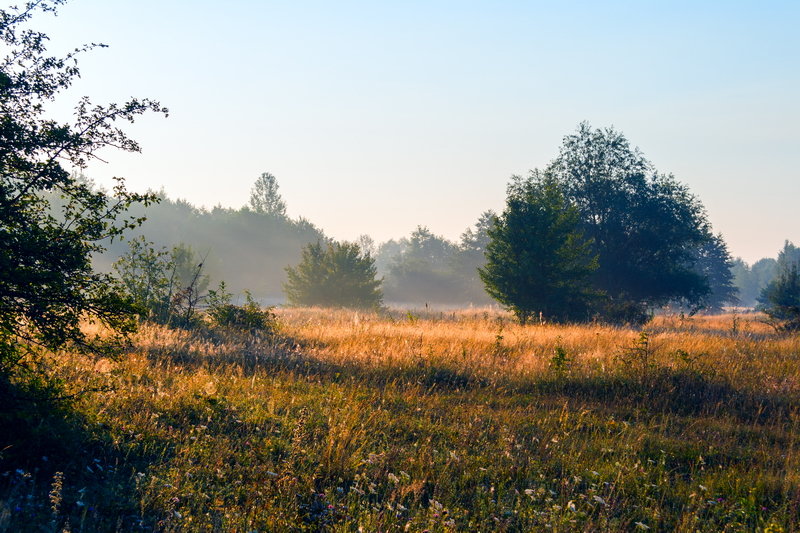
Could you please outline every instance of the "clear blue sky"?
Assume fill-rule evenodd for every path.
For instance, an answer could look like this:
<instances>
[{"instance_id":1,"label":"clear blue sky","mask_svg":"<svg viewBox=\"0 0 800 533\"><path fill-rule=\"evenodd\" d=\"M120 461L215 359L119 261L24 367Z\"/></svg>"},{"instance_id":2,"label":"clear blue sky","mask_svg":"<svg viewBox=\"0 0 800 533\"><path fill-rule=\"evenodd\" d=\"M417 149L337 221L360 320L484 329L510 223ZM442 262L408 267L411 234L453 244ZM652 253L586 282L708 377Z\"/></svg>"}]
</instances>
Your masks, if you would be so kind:
<instances>
[{"instance_id":1,"label":"clear blue sky","mask_svg":"<svg viewBox=\"0 0 800 533\"><path fill-rule=\"evenodd\" d=\"M775 255L785 239L800 240L800 2L379 2L71 0L56 18L39 15L37 25L52 36L51 49L60 50L86 42L104 42L111 48L94 51L81 61L82 78L62 103L87 93L97 102L120 101L132 95L156 97L171 109L171 117L142 119L129 131L144 147L141 155L104 154L110 163L93 165L88 175L105 184L114 175L125 176L132 189L161 189L199 205L243 206L253 181L264 170L276 175L292 216L305 216L336 238L352 239L365 232L379 241L409 234L418 223L454 239L486 209L501 210L508 177L545 165L555 156L562 137L586 119L597 127L615 125L663 172L672 172L704 201L715 230L723 233L733 254L749 260Z\"/></svg>"}]
</instances>

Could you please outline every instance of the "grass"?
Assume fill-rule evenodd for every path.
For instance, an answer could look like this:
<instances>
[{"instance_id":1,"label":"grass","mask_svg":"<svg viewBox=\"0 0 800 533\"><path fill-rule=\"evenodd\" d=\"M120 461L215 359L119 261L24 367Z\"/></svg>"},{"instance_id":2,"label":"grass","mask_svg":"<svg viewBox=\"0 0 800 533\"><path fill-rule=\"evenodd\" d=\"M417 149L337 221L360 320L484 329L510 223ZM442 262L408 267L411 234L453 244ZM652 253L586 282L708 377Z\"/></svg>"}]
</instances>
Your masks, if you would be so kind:
<instances>
[{"instance_id":1,"label":"grass","mask_svg":"<svg viewBox=\"0 0 800 533\"><path fill-rule=\"evenodd\" d=\"M280 310L280 339L256 339L231 335L213 340L153 326L143 327L129 352L117 361L93 360L69 353L54 354L50 362L66 393L95 389L66 404L18 400L1 420L9 430L0 440L0 529L42 531L532 531L792 531L800 529L800 364L800 336L779 336L752 316L660 317L646 327L648 332L604 326L516 325L503 313L488 311L380 315L317 309Z\"/></svg>"}]
</instances>

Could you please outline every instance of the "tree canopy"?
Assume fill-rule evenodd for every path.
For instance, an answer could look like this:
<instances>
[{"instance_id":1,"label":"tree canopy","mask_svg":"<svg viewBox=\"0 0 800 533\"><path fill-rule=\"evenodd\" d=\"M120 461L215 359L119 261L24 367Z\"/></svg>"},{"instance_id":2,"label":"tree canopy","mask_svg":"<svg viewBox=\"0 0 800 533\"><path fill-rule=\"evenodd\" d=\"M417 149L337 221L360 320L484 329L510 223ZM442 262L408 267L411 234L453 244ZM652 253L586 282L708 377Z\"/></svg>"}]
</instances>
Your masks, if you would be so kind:
<instances>
[{"instance_id":1,"label":"tree canopy","mask_svg":"<svg viewBox=\"0 0 800 533\"><path fill-rule=\"evenodd\" d=\"M597 262L591 248L591 242L582 234L578 209L569 203L556 183L535 171L526 179L515 177L509 187L505 210L487 230L490 240L487 245L485 266L478 271L490 295L512 310L523 324L537 311L549 320L563 321L589 318L592 293L589 282L590 275L597 269Z\"/></svg>"},{"instance_id":2,"label":"tree canopy","mask_svg":"<svg viewBox=\"0 0 800 533\"><path fill-rule=\"evenodd\" d=\"M565 137L558 156L542 171L534 169L526 180L515 176L509 189L506 209L488 233L487 266L480 272L489 293L524 319L535 309L560 321L593 315L614 322L644 322L649 308L670 303L689 304L694 310L703 306L718 307L735 299L730 257L722 237L712 233L702 203L671 175L660 174L638 149L632 148L623 134L611 128L593 129L583 122L575 133Z\"/></svg>"},{"instance_id":3,"label":"tree canopy","mask_svg":"<svg viewBox=\"0 0 800 533\"><path fill-rule=\"evenodd\" d=\"M709 290L702 298L699 303L706 311L717 312L721 311L723 306L739 303L738 290L734 282L733 261L728 251L727 246L721 234L708 235L707 240L696 249L695 271L705 278Z\"/></svg>"},{"instance_id":4,"label":"tree canopy","mask_svg":"<svg viewBox=\"0 0 800 533\"><path fill-rule=\"evenodd\" d=\"M34 344L55 348L69 341L85 348L91 344L79 326L82 318L91 318L123 331L131 329L130 301L120 293L118 284L109 275L94 273L90 256L103 249L102 242L119 237L123 231L139 223L139 219L120 217L132 202L153 202L155 196L134 194L126 191L120 179L111 194L96 190L70 172L70 167L84 169L102 148L112 147L131 152L138 152L140 147L119 128L119 122L131 122L142 113L153 111L166 114L167 110L156 101L133 99L123 104L93 105L86 96L78 100L72 122L60 122L46 117L47 106L79 76L77 57L98 45L83 46L61 57L47 55L47 35L25 27L37 11L54 11L64 0L30 2L0 12L0 38L6 55L0 61L0 353L3 366L14 365L23 355L24 347Z\"/></svg>"},{"instance_id":5,"label":"tree canopy","mask_svg":"<svg viewBox=\"0 0 800 533\"><path fill-rule=\"evenodd\" d=\"M545 174L559 184L566 197L579 211L581 228L592 241L592 248L598 257L598 268L593 275L593 286L607 294L608 314L614 314L613 308L622 305L655 306L678 300L698 305L709 291L708 279L695 268L699 248L707 244L711 235L705 211L700 201L672 176L659 173L637 148L632 148L623 134L613 128L593 129L586 123L582 123L576 132L565 137L558 156L545 170Z\"/></svg>"}]
</instances>

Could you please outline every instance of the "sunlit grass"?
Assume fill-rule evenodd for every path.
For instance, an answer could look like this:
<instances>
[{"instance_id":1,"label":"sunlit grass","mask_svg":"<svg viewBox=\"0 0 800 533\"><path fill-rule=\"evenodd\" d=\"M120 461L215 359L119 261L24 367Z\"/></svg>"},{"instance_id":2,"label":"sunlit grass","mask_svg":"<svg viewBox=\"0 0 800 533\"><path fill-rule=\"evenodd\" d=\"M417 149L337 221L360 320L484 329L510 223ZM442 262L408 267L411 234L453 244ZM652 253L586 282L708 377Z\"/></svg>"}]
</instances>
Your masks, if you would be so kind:
<instances>
[{"instance_id":1,"label":"sunlit grass","mask_svg":"<svg viewBox=\"0 0 800 533\"><path fill-rule=\"evenodd\" d=\"M117 361L88 359L68 353L55 356L57 371L69 391L109 388L80 397L72 410L49 416L67 430L59 440L37 435L36 455L12 447L4 451L0 524L11 529L22 524L60 529L69 519L71 530L258 531L311 530L352 531L427 530L674 531L791 531L799 528L800 480L797 446L800 399L800 337L778 336L751 314L710 317L659 316L645 331L605 326L516 325L507 314L489 310L371 314L315 309L280 310L281 338L259 340L233 334L212 339L152 326L143 327L129 353ZM52 499L55 472L64 473L56 511Z\"/></svg>"}]
</instances>

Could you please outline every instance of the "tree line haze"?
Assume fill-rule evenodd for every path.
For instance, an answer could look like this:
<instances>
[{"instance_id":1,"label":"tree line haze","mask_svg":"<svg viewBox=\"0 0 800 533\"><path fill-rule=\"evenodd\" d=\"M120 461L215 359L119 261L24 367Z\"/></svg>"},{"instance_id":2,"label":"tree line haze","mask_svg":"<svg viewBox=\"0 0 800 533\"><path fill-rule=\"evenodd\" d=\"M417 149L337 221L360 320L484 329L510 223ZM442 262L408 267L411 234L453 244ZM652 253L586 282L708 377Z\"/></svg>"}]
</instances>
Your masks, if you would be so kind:
<instances>
[{"instance_id":1,"label":"tree line haze","mask_svg":"<svg viewBox=\"0 0 800 533\"><path fill-rule=\"evenodd\" d=\"M286 201L280 196L278 179L267 171L254 180L249 203L237 209L219 206L209 209L195 206L184 200L172 198L163 190L156 193L161 202L148 205L134 204L128 208L127 214L145 219L140 227L130 230L128 239L142 237L158 249L182 245L203 259L205 273L215 280L223 280L236 295L248 289L259 302L271 305L287 302L284 287L287 280L287 268L300 262L304 246L335 241L306 217L291 218L286 214ZM447 239L430 228L420 225L406 236L377 243L366 232L354 243L373 258L386 303L390 305L415 307L432 306L436 307L481 306L493 303L478 274L478 268L484 266L490 228L497 213L488 209L456 240ZM788 240L775 257L763 258L750 265L740 258L731 258L730 271L737 296L724 304L755 308L761 292L785 264L800 260L800 250ZM114 263L128 251L128 240L116 240L94 258L95 265L102 271L112 271ZM714 236L718 243L725 244L721 236Z\"/></svg>"}]
</instances>

